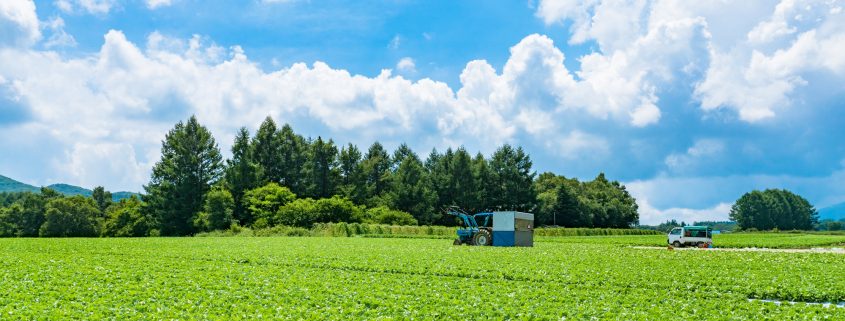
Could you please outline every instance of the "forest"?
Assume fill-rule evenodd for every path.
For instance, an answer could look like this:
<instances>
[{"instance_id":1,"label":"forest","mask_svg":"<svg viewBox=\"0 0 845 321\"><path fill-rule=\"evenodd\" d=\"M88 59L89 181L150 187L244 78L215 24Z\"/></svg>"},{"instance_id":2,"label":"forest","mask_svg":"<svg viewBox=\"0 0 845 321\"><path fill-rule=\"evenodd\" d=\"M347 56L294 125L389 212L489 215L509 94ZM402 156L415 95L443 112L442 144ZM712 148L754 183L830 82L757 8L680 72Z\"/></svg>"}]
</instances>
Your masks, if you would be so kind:
<instances>
[{"instance_id":1,"label":"forest","mask_svg":"<svg viewBox=\"0 0 845 321\"><path fill-rule=\"evenodd\" d=\"M229 229L235 227L264 228L278 226L309 227L315 223L352 222L405 225L432 225L453 226L459 223L452 217L442 215L442 208L453 204L468 211L515 210L536 213L537 225L576 227L630 228L639 222L636 202L621 183L608 180L602 172L590 181L583 181L548 172L537 175L530 157L522 148L504 144L488 157L480 153L472 155L464 147L431 150L424 159L404 143L390 153L380 142L375 142L364 150L352 144L339 146L331 139L305 137L296 133L288 123L280 127L268 116L253 135L244 127L239 130L232 145L231 158L225 160L212 133L193 116L185 122L179 122L168 132L162 143L161 158L156 164L140 198L134 197L113 202L110 193L101 187L95 188L92 197L75 196L67 197L45 187L38 193L14 193L0 195L0 236L112 236L191 235L199 232Z\"/></svg>"}]
</instances>

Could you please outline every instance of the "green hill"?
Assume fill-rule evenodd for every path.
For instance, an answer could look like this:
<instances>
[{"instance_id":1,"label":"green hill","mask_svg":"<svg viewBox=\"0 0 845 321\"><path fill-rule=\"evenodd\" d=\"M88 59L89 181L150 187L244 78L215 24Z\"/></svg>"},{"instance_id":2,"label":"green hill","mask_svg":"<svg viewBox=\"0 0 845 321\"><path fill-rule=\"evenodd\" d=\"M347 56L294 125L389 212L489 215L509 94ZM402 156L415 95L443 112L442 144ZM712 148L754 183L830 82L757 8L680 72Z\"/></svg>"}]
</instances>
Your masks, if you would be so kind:
<instances>
[{"instance_id":1,"label":"green hill","mask_svg":"<svg viewBox=\"0 0 845 321\"><path fill-rule=\"evenodd\" d=\"M88 197L92 195L93 191L81 187L65 184L53 184L46 187L57 191L65 195L71 196L76 195L80 195Z\"/></svg>"},{"instance_id":2,"label":"green hill","mask_svg":"<svg viewBox=\"0 0 845 321\"><path fill-rule=\"evenodd\" d=\"M112 198L114 201L118 201L122 199L126 199L132 197L130 196L135 196L139 198L140 198L140 194L131 192L122 191L120 192L116 192L112 193Z\"/></svg>"},{"instance_id":3,"label":"green hill","mask_svg":"<svg viewBox=\"0 0 845 321\"><path fill-rule=\"evenodd\" d=\"M30 192L39 193L41 188L14 180L5 176L0 175L0 192ZM92 195L92 190L72 185L59 183L61 184L53 184L46 187L57 191L62 194L70 196L75 195L82 195L88 197ZM121 199L128 198L133 195L140 196L137 193L121 191L112 193L113 200L118 201Z\"/></svg>"},{"instance_id":4,"label":"green hill","mask_svg":"<svg viewBox=\"0 0 845 321\"><path fill-rule=\"evenodd\" d=\"M22 191L38 192L40 189L34 186L22 183L7 177L0 175L0 192L24 192Z\"/></svg>"}]
</instances>

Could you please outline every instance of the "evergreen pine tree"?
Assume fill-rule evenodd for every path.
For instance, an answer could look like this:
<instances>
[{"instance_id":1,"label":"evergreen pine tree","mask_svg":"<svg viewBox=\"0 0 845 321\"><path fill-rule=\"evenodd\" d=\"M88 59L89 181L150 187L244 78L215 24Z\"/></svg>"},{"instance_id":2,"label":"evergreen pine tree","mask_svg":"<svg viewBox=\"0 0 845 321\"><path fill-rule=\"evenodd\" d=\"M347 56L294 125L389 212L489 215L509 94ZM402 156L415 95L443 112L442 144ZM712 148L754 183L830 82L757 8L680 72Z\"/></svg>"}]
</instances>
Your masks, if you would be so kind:
<instances>
[{"instance_id":1,"label":"evergreen pine tree","mask_svg":"<svg viewBox=\"0 0 845 321\"><path fill-rule=\"evenodd\" d=\"M243 199L244 193L248 190L258 187L260 183L258 166L254 160L254 154L250 142L249 131L244 127L239 130L235 138L232 148L232 159L227 161L227 166L225 172L226 185L233 199L233 217L240 225L245 226L253 222L251 215L246 209L243 203Z\"/></svg>"},{"instance_id":2,"label":"evergreen pine tree","mask_svg":"<svg viewBox=\"0 0 845 321\"><path fill-rule=\"evenodd\" d=\"M211 133L192 116L186 123L180 122L168 132L162 144L161 159L153 168L150 183L144 187L146 192L144 199L149 209L158 219L161 235L189 235L195 232L193 221L202 208L205 193L221 178L223 169L221 154Z\"/></svg>"}]
</instances>

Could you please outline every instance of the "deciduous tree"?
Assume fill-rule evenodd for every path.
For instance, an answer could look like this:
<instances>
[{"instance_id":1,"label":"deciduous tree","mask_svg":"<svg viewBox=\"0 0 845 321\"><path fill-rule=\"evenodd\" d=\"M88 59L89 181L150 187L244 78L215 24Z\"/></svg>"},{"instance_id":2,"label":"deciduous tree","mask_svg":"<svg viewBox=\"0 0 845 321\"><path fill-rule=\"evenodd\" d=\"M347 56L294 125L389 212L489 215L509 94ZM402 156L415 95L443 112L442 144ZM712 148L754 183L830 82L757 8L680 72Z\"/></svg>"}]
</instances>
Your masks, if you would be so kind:
<instances>
[{"instance_id":1,"label":"deciduous tree","mask_svg":"<svg viewBox=\"0 0 845 321\"><path fill-rule=\"evenodd\" d=\"M45 220L39 231L39 236L48 237L90 237L97 236L97 232L98 223L97 218L100 214L95 202L92 198L77 195L72 197L52 199L45 207Z\"/></svg>"}]
</instances>

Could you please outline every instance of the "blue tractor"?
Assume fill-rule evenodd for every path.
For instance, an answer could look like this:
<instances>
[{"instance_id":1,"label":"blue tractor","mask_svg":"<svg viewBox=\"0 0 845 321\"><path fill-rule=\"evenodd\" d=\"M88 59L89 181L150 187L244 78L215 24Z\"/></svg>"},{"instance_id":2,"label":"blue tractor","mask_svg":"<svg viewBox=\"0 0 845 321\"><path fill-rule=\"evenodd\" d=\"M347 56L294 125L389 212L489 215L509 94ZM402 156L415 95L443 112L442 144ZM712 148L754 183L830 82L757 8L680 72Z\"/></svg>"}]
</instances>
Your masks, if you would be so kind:
<instances>
[{"instance_id":1,"label":"blue tractor","mask_svg":"<svg viewBox=\"0 0 845 321\"><path fill-rule=\"evenodd\" d=\"M457 231L457 238L453 244L458 245L465 244L483 246L492 245L492 231L490 225L493 213L487 212L479 213L471 215L462 210L456 206L452 206L445 209L446 214L455 216L461 219L463 225ZM483 223L479 224L478 220L483 218Z\"/></svg>"}]
</instances>

